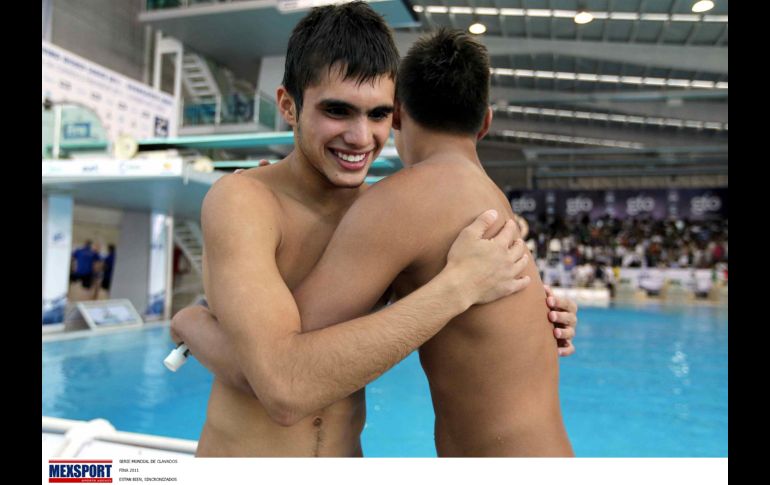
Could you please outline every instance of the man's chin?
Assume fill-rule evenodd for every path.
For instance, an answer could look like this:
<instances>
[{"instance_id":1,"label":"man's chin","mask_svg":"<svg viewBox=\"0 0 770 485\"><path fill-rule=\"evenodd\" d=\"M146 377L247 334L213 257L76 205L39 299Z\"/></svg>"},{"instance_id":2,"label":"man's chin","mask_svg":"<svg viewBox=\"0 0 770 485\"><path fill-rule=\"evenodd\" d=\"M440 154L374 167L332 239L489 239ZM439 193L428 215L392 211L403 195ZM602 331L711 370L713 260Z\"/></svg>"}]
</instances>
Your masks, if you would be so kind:
<instances>
[{"instance_id":1,"label":"man's chin","mask_svg":"<svg viewBox=\"0 0 770 485\"><path fill-rule=\"evenodd\" d=\"M365 181L365 179L361 179L357 181L347 182L348 181L334 183L335 186L339 188L345 188L354 189L359 187L363 185Z\"/></svg>"},{"instance_id":2,"label":"man's chin","mask_svg":"<svg viewBox=\"0 0 770 485\"><path fill-rule=\"evenodd\" d=\"M359 175L347 174L341 177L339 176L329 179L329 182L336 187L341 188L351 188L351 189L360 187L365 182L366 172L362 173L364 174Z\"/></svg>"}]
</instances>

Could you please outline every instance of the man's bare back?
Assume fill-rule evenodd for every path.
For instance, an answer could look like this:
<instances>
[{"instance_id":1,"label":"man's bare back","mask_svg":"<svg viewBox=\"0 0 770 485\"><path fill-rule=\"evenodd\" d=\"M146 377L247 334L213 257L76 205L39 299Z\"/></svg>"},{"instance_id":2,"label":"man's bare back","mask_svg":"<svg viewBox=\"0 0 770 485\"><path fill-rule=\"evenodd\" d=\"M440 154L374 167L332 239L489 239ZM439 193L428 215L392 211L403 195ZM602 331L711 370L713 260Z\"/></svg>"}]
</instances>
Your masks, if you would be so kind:
<instances>
[{"instance_id":1,"label":"man's bare back","mask_svg":"<svg viewBox=\"0 0 770 485\"><path fill-rule=\"evenodd\" d=\"M436 445L439 456L563 456L572 454L560 413L558 386L559 381L557 349L543 296L545 291L532 258L525 272L533 282L523 291L489 304L473 307L456 318L434 337L420 348L420 359L429 381L436 417ZM432 232L425 244L429 251L412 270L399 276L394 286L398 295L402 296L432 278L441 267L457 226L461 226L476 206L492 207L509 217L513 216L507 199L479 167L466 160L425 160L404 173L404 177L418 179L415 183L405 182L398 188L404 196L403 187L421 185L419 181L433 181L428 190L435 192L434 197L445 201L445 207L435 224L442 230Z\"/></svg>"}]
</instances>

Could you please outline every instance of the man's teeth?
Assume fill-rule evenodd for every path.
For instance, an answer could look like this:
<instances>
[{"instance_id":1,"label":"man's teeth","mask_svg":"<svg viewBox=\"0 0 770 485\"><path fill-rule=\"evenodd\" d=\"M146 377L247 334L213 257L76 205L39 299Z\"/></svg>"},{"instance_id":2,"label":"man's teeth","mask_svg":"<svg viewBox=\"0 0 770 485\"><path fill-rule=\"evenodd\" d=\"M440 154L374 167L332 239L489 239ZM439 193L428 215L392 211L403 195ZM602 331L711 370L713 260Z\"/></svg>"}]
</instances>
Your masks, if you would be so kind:
<instances>
[{"instance_id":1,"label":"man's teeth","mask_svg":"<svg viewBox=\"0 0 770 485\"><path fill-rule=\"evenodd\" d=\"M367 154L353 155L349 155L334 151L335 155L344 160L350 162L360 162L360 161L364 160Z\"/></svg>"}]
</instances>

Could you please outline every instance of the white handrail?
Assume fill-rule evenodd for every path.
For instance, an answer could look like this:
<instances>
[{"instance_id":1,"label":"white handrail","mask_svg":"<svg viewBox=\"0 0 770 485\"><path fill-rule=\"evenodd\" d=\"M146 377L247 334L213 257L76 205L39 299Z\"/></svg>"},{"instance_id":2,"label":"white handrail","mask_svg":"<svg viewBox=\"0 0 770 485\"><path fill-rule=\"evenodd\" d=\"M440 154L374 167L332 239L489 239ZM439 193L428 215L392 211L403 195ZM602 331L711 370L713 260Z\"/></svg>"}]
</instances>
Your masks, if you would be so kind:
<instances>
[{"instance_id":1,"label":"white handrail","mask_svg":"<svg viewBox=\"0 0 770 485\"><path fill-rule=\"evenodd\" d=\"M42 432L65 433L65 439L61 446L51 456L62 457L74 457L88 443L96 440L121 444L138 446L168 451L194 454L197 448L197 441L136 433L118 431L107 421L103 419L97 419L89 421L80 421L46 416L42 416Z\"/></svg>"}]
</instances>

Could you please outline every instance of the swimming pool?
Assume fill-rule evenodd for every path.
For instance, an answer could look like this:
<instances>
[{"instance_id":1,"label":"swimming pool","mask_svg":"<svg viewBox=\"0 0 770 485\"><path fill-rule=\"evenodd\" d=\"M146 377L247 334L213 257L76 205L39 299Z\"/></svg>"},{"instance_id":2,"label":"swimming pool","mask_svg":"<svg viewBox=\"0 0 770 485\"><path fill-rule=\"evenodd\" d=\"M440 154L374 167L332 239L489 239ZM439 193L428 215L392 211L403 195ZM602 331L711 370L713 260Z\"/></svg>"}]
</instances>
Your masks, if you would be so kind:
<instances>
[{"instance_id":1,"label":"swimming pool","mask_svg":"<svg viewBox=\"0 0 770 485\"><path fill-rule=\"evenodd\" d=\"M670 307L645 305L639 307L581 308L576 354L561 361L561 397L565 423L577 456L587 457L727 457L727 368L727 309L711 307ZM164 368L162 361L172 346L164 326L92 337L43 343L43 415L82 420L104 417L120 430L197 440L204 421L206 402L212 379L210 373L193 359L175 375ZM436 456L433 444L433 414L427 382L414 353L367 387L367 423L362 437L365 456Z\"/></svg>"}]
</instances>

